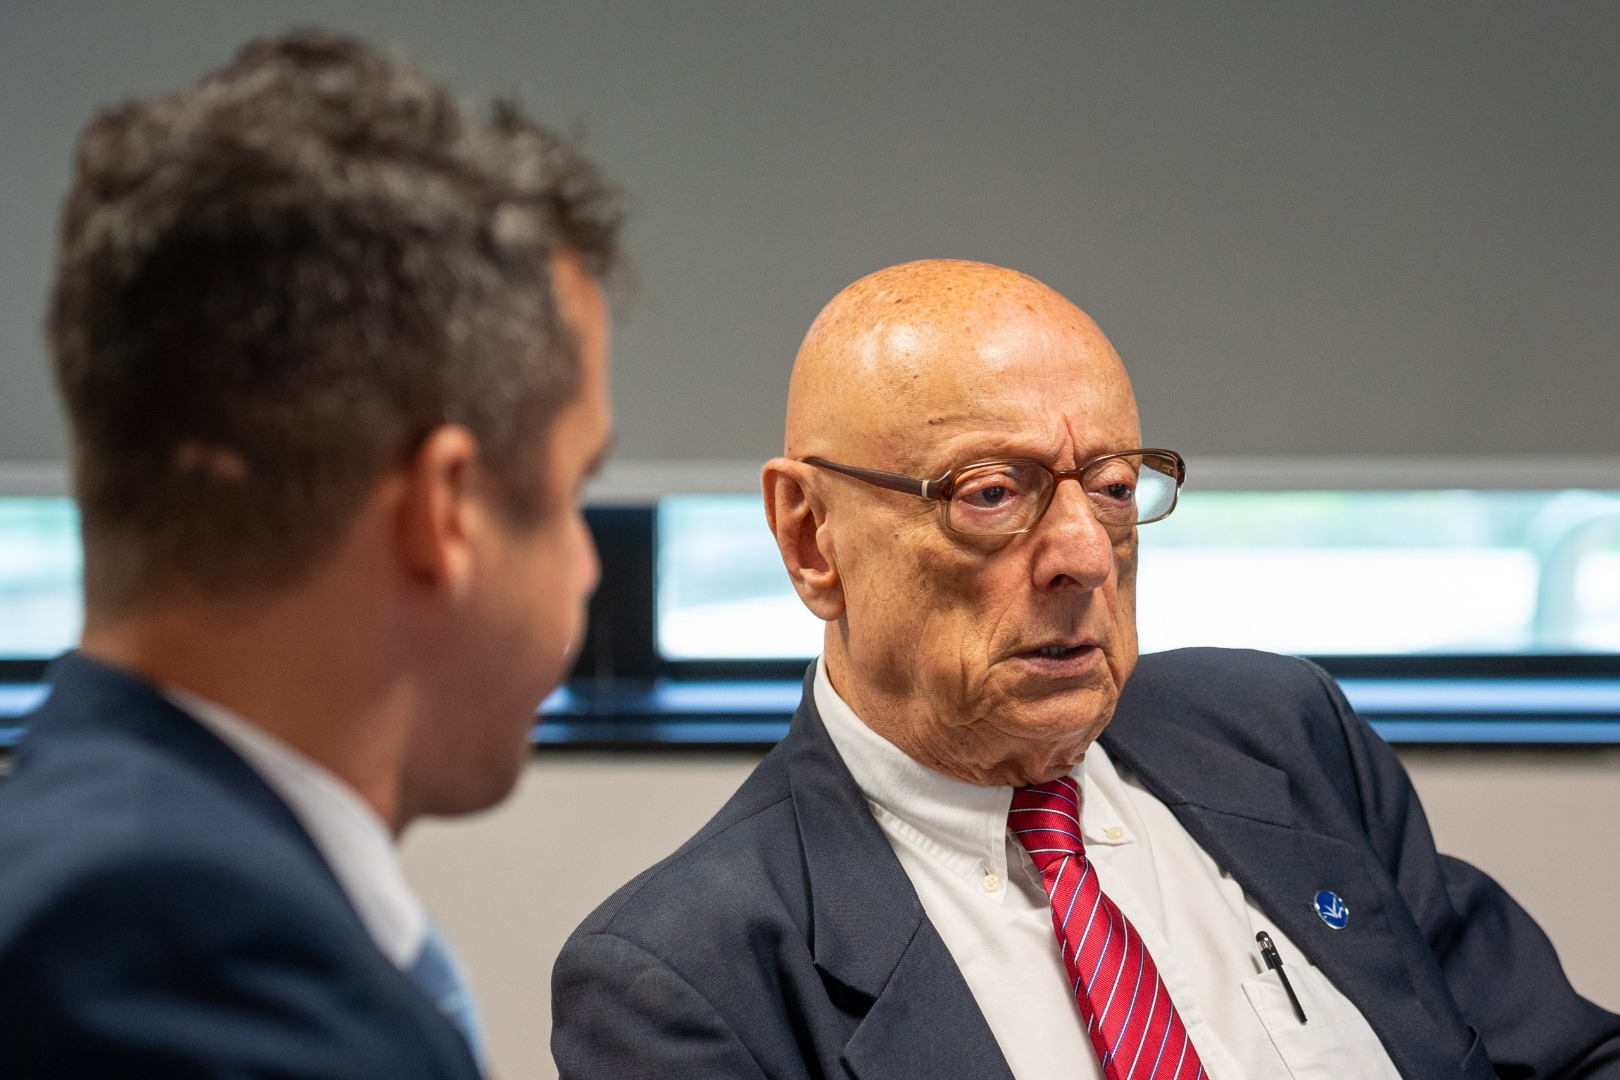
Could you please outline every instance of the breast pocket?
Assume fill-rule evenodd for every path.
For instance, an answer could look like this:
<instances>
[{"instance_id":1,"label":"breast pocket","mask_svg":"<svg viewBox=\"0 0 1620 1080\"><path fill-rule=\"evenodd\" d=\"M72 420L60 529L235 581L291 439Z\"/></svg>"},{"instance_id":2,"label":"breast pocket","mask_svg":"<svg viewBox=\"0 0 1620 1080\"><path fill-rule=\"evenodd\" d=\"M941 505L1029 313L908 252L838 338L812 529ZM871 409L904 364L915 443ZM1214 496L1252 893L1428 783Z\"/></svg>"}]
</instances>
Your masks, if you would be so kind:
<instances>
[{"instance_id":1,"label":"breast pocket","mask_svg":"<svg viewBox=\"0 0 1620 1080\"><path fill-rule=\"evenodd\" d=\"M1294 1080L1342 1080L1349 1076L1361 1080L1401 1080L1381 1042L1357 1009L1314 966L1292 965L1285 969L1308 1021L1301 1024L1276 971L1268 970L1242 983L1243 990Z\"/></svg>"}]
</instances>

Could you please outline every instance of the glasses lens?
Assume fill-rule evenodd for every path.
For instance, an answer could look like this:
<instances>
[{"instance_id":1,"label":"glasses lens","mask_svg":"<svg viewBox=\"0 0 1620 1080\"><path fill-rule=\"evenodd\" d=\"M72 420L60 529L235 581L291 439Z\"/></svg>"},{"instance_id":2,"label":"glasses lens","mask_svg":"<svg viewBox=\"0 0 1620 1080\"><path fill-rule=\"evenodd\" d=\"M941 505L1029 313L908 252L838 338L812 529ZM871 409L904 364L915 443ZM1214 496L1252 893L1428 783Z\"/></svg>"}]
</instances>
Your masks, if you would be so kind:
<instances>
[{"instance_id":1,"label":"glasses lens","mask_svg":"<svg viewBox=\"0 0 1620 1080\"><path fill-rule=\"evenodd\" d=\"M1097 519L1107 525L1133 525L1147 523L1167 516L1175 506L1178 483L1175 459L1156 455L1129 455L1097 462L1086 474L1083 481Z\"/></svg>"},{"instance_id":2,"label":"glasses lens","mask_svg":"<svg viewBox=\"0 0 1620 1080\"><path fill-rule=\"evenodd\" d=\"M1014 533L1031 527L1044 508L1052 482L1051 472L1032 462L1001 462L974 466L957 473L947 510L949 527L960 533L983 535Z\"/></svg>"}]
</instances>

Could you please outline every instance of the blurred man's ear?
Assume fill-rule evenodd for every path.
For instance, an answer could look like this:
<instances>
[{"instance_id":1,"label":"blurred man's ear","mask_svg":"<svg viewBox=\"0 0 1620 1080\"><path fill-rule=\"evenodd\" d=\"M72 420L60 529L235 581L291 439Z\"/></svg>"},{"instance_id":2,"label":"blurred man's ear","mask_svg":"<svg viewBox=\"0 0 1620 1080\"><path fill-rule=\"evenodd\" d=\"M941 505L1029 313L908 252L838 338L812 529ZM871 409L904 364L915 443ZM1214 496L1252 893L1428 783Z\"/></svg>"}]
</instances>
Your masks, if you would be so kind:
<instances>
[{"instance_id":1,"label":"blurred man's ear","mask_svg":"<svg viewBox=\"0 0 1620 1080\"><path fill-rule=\"evenodd\" d=\"M466 428L448 423L431 430L396 476L400 487L394 519L401 569L407 581L418 589L439 592L454 600L469 590L473 569L473 544L480 517L491 511L485 504L477 440Z\"/></svg>"},{"instance_id":2,"label":"blurred man's ear","mask_svg":"<svg viewBox=\"0 0 1620 1080\"><path fill-rule=\"evenodd\" d=\"M762 482L766 514L785 566L796 591L810 611L824 621L835 621L843 615L845 600L823 506L811 487L811 466L786 458L774 458L763 467Z\"/></svg>"}]
</instances>

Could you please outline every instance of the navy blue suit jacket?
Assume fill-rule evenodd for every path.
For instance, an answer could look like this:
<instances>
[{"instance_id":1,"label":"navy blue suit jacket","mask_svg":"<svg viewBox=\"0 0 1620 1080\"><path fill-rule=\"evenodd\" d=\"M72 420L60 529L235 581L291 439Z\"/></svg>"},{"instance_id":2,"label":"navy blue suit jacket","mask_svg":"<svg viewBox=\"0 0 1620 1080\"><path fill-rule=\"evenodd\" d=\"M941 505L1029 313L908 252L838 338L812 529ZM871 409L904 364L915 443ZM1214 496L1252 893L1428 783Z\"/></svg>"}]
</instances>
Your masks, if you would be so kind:
<instances>
[{"instance_id":1,"label":"navy blue suit jacket","mask_svg":"<svg viewBox=\"0 0 1620 1080\"><path fill-rule=\"evenodd\" d=\"M0 783L0 1075L9 1078L233 1077L474 1080L478 1071L458 1031L375 947L330 870L292 812L243 761L211 733L132 676L75 654L53 668L53 694L29 723L12 775Z\"/></svg>"},{"instance_id":2,"label":"navy blue suit jacket","mask_svg":"<svg viewBox=\"0 0 1620 1080\"><path fill-rule=\"evenodd\" d=\"M1416 796L1395 754L1352 712L1331 678L1303 662L1259 653L1189 650L1143 657L1101 742L1168 806L1194 837L1364 1014L1406 1079L1487 1080L1491 1078L1620 1077L1620 1018L1577 996L1543 932L1497 884L1471 866L1437 853ZM564 1080L670 1076L802 1078L1008 1078L1009 1069L966 984L817 716L808 685L790 733L707 827L680 850L609 898L568 940L554 971L554 1052ZM1352 915L1337 932L1318 918L1310 901L1322 888L1337 891Z\"/></svg>"}]
</instances>

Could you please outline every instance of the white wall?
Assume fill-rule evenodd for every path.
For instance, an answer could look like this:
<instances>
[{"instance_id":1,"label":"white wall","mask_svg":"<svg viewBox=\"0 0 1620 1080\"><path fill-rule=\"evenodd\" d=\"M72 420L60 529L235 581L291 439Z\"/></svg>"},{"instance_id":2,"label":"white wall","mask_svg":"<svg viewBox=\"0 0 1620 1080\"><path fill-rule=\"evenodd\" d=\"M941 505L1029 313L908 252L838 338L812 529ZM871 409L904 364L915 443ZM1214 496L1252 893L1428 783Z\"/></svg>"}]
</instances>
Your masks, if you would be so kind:
<instances>
[{"instance_id":1,"label":"white wall","mask_svg":"<svg viewBox=\"0 0 1620 1080\"><path fill-rule=\"evenodd\" d=\"M755 759L744 755L608 756L560 754L536 757L511 801L489 815L463 824L423 824L412 830L404 847L408 873L469 962L488 1024L493 1065L499 1078L556 1077L549 1056L549 972L552 960L573 927L617 886L679 845L719 807L751 769ZM1610 898L1620 894L1620 750L1520 751L1426 749L1403 752L1442 849L1479 865L1497 877L1548 929L1576 986L1594 1000L1620 1011L1620 935L1614 931ZM609 787L616 794L616 831L631 840L606 846L588 831L589 807ZM626 790L639 793L628 807L621 798Z\"/></svg>"}]
</instances>

